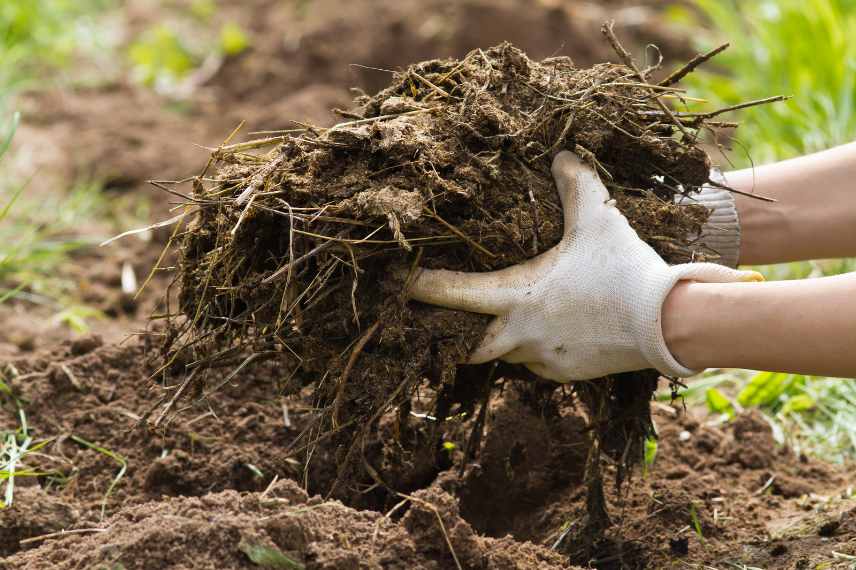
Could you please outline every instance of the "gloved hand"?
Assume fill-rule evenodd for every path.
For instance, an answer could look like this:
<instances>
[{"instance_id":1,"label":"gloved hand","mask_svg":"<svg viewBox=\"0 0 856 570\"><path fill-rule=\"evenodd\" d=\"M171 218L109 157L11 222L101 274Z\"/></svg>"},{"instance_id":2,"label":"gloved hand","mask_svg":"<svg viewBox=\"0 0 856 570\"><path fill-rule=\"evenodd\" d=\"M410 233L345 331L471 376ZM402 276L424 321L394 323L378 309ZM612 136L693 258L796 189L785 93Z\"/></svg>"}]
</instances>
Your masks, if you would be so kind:
<instances>
[{"instance_id":1,"label":"gloved hand","mask_svg":"<svg viewBox=\"0 0 856 570\"><path fill-rule=\"evenodd\" d=\"M671 354L664 341L661 325L661 309L666 296L680 279L710 282L763 281L757 272L736 270L707 262L669 266L641 240L617 208L595 172L567 150L557 154L551 168L564 209L564 237L553 249L516 266L489 273L471 273L418 269L408 293L412 299L449 308L495 315L480 345L470 356L469 362L474 364L499 359L512 363L521 363L540 376L560 382L591 379L614 373L651 368L671 376L688 376L698 372L682 366Z\"/></svg>"}]
</instances>

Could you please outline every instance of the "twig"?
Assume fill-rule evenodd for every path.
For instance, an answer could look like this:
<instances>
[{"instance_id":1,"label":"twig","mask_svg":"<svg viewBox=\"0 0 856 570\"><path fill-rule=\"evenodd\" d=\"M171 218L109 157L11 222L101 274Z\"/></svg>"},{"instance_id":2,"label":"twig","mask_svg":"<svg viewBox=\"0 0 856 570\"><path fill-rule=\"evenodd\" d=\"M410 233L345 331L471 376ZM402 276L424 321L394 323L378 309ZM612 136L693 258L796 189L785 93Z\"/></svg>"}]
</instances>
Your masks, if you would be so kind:
<instances>
[{"instance_id":1,"label":"twig","mask_svg":"<svg viewBox=\"0 0 856 570\"><path fill-rule=\"evenodd\" d=\"M661 87L667 87L677 83L703 63L709 60L730 47L730 43L725 43L703 54L698 54L690 61L680 68L673 72L658 84Z\"/></svg>"},{"instance_id":2,"label":"twig","mask_svg":"<svg viewBox=\"0 0 856 570\"><path fill-rule=\"evenodd\" d=\"M738 190L710 179L706 182L715 187L729 191L733 193L751 198L760 200L766 202L773 203L777 203L777 200L773 198L757 194L754 194Z\"/></svg>"},{"instance_id":3,"label":"twig","mask_svg":"<svg viewBox=\"0 0 856 570\"><path fill-rule=\"evenodd\" d=\"M705 113L693 114L682 114L683 117L691 116L700 119L710 119L727 112L739 110L755 106L788 100L791 96L781 95L741 103Z\"/></svg>"},{"instance_id":4,"label":"twig","mask_svg":"<svg viewBox=\"0 0 856 570\"><path fill-rule=\"evenodd\" d=\"M410 73L418 79L430 87L434 91L438 94L444 97L449 98L451 97L447 92L430 81L426 78L411 70Z\"/></svg>"},{"instance_id":5,"label":"twig","mask_svg":"<svg viewBox=\"0 0 856 570\"><path fill-rule=\"evenodd\" d=\"M64 530L19 540L19 544L23 545L48 539L60 537L73 534L96 533L105 532L109 530L109 526L108 528L92 528L84 529Z\"/></svg>"},{"instance_id":6,"label":"twig","mask_svg":"<svg viewBox=\"0 0 856 570\"><path fill-rule=\"evenodd\" d=\"M187 376L173 396L172 396L156 419L153 424L154 428L158 426L195 376L200 369L201 368L194 368Z\"/></svg>"},{"instance_id":7,"label":"twig","mask_svg":"<svg viewBox=\"0 0 856 570\"><path fill-rule=\"evenodd\" d=\"M606 37L613 48L625 64L634 71L637 76L642 83L647 83L647 79L635 63L632 57L621 44L614 33L614 20L603 24L601 31ZM692 136L675 116L665 103L660 99L658 94L652 90L655 94L654 100L661 109L672 121L687 138Z\"/></svg>"},{"instance_id":8,"label":"twig","mask_svg":"<svg viewBox=\"0 0 856 570\"><path fill-rule=\"evenodd\" d=\"M338 382L332 416L334 428L339 424L339 416L344 395L344 389L351 371L356 363L356 361L368 342L380 327L380 321L378 321L367 330L359 340L352 351L345 368Z\"/></svg>"},{"instance_id":9,"label":"twig","mask_svg":"<svg viewBox=\"0 0 856 570\"><path fill-rule=\"evenodd\" d=\"M368 123L388 119L415 114L437 110L440 107L429 107L431 108L418 109L401 113L383 115L352 121L339 123L328 129L330 130L334 130L342 127Z\"/></svg>"},{"instance_id":10,"label":"twig","mask_svg":"<svg viewBox=\"0 0 856 570\"><path fill-rule=\"evenodd\" d=\"M457 228L427 208L425 208L425 212L446 227L453 233L473 247L491 258L495 258L497 256L491 252Z\"/></svg>"}]
</instances>

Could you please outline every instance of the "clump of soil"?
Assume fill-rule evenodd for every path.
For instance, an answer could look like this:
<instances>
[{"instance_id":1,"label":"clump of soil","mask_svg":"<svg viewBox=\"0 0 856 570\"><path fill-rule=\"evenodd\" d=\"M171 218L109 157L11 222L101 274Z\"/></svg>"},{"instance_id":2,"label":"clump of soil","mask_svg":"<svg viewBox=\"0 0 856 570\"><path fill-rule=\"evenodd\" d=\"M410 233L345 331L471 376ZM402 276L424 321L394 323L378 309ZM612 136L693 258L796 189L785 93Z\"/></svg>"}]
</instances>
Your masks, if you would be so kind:
<instances>
[{"instance_id":1,"label":"clump of soil","mask_svg":"<svg viewBox=\"0 0 856 570\"><path fill-rule=\"evenodd\" d=\"M187 318L172 322L165 344L166 363L159 372L180 374L197 391L213 392L219 385L208 380L208 369L228 367L238 371L251 362L268 359L277 361L286 393L311 385L323 419L303 436L309 448L322 436L339 441L337 478L330 492L337 497L355 493L358 479L386 489L391 486L383 469L366 460L366 439L388 411L393 410L396 442L402 448L439 446L436 434L412 427L410 402L418 389L434 393L433 405L422 411L442 421L452 413L472 413L494 371L465 372L458 365L480 339L487 317L406 302L403 290L414 266L474 271L494 270L516 264L555 246L562 234L561 210L549 169L554 153L570 148L596 168L634 229L670 263L706 257L691 253L689 243L709 214L703 207L674 205L674 194L692 192L708 181L710 164L695 135L706 116L675 116L658 98L675 91L670 82L651 87L644 72L626 65L604 64L581 70L566 56L536 62L508 43L453 59L427 61L393 74L390 86L373 96L360 95L342 123L328 129L304 126L260 140L220 146L186 198L192 220L181 236L179 311ZM657 378L644 371L636 381L607 379L582 394L594 414L603 449L630 465L640 457L643 439L652 433L647 403Z\"/></svg>"},{"instance_id":2,"label":"clump of soil","mask_svg":"<svg viewBox=\"0 0 856 570\"><path fill-rule=\"evenodd\" d=\"M454 498L439 490L424 490L411 498L413 505L399 522L374 511L356 511L337 502L308 497L294 481L279 481L261 493L240 494L232 490L198 497L177 498L128 508L107 521L105 526L50 543L44 548L17 556L13 561L17 568L72 568L100 566L138 568L300 568L319 570L350 568L442 568L463 567L476 570L541 568L553 570L572 568L561 555L544 547L507 538L497 539L478 536L469 524L460 518Z\"/></svg>"}]
</instances>

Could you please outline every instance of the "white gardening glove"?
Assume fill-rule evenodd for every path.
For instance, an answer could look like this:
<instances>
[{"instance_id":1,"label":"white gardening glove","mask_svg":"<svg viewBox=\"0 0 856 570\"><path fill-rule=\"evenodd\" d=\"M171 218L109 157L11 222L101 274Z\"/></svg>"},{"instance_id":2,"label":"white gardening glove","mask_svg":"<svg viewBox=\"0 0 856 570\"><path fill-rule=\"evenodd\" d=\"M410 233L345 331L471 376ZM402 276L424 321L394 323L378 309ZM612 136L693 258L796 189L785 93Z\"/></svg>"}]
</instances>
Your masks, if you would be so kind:
<instances>
[{"instance_id":1,"label":"white gardening glove","mask_svg":"<svg viewBox=\"0 0 856 570\"><path fill-rule=\"evenodd\" d=\"M473 273L420 269L409 290L409 298L450 308L495 315L479 347L471 354L469 362L475 364L497 359L523 364L540 376L560 382L591 379L614 373L651 368L670 376L688 376L698 372L682 366L669 352L661 332L661 305L674 285L682 279L710 282L762 281L760 274L750 271L739 271L707 262L668 266L651 247L641 241L617 208L595 172L566 150L555 157L552 170L564 211L564 237L556 247L519 265L489 273Z\"/></svg>"}]
</instances>

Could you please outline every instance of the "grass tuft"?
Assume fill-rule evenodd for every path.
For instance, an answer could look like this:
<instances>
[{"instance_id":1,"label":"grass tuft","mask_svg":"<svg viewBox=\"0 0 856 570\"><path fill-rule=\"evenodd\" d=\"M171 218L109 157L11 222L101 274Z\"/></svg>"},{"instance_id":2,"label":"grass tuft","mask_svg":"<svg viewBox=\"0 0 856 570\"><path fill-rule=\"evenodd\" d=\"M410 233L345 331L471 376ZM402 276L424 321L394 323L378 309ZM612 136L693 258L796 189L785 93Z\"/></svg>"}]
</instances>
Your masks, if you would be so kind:
<instances>
[{"instance_id":1,"label":"grass tuft","mask_svg":"<svg viewBox=\"0 0 856 570\"><path fill-rule=\"evenodd\" d=\"M101 519L103 520L105 516L107 501L120 481L123 477L127 469L127 460L122 456L115 452L79 437L75 435L71 435L71 439L77 443L87 448L102 454L116 462L121 467L108 487L102 499L101 510Z\"/></svg>"},{"instance_id":2,"label":"grass tuft","mask_svg":"<svg viewBox=\"0 0 856 570\"><path fill-rule=\"evenodd\" d=\"M741 115L741 124L736 134L739 142L748 152L734 153L737 166L764 163L809 153L852 141L856 133L856 41L856 4L850 0L764 0L756 2L741 2L737 0L693 0L701 14L686 7L674 6L668 9L672 20L692 31L700 49L707 50L728 40L732 46L715 60L721 65L721 72L706 69L687 78L686 85L705 94L706 99L719 106L728 106L744 100L764 97L771 93L780 93L793 96L786 103L752 108Z\"/></svg>"}]
</instances>

